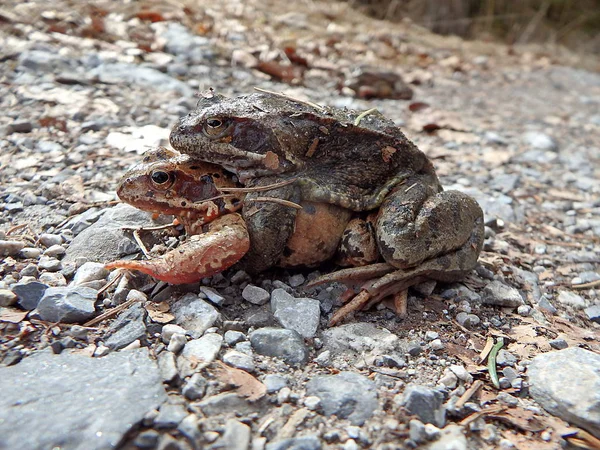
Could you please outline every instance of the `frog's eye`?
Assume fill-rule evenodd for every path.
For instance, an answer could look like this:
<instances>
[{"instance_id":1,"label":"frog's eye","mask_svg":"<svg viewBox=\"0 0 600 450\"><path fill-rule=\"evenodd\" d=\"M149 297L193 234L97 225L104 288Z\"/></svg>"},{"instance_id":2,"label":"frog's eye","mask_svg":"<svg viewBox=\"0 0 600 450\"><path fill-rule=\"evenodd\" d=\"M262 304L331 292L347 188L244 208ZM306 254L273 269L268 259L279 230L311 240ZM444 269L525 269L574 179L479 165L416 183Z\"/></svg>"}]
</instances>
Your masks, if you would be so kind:
<instances>
[{"instance_id":1,"label":"frog's eye","mask_svg":"<svg viewBox=\"0 0 600 450\"><path fill-rule=\"evenodd\" d=\"M150 177L154 185L162 188L166 187L172 183L173 179L172 175L168 172L161 170L156 170L151 173Z\"/></svg>"},{"instance_id":2,"label":"frog's eye","mask_svg":"<svg viewBox=\"0 0 600 450\"><path fill-rule=\"evenodd\" d=\"M206 119L204 126L204 133L209 137L221 137L227 129L227 127L224 120L220 118L216 117L210 117Z\"/></svg>"}]
</instances>

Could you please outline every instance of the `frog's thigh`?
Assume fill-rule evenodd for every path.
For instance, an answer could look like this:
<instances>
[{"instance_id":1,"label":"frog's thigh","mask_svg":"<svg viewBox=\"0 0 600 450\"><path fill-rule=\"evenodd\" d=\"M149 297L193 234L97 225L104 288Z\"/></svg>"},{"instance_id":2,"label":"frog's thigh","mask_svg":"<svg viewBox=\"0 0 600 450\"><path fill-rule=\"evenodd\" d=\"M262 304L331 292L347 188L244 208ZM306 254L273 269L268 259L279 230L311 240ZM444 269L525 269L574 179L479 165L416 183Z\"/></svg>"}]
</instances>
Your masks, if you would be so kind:
<instances>
[{"instance_id":1,"label":"frog's thigh","mask_svg":"<svg viewBox=\"0 0 600 450\"><path fill-rule=\"evenodd\" d=\"M441 255L451 255L460 249L464 262L458 265L464 265L465 270L471 269L474 265L481 247L483 236L483 218L481 209L475 200L469 196L458 191L446 191L435 194L421 203L407 202L405 191L397 191L387 198L381 207L376 226L379 250L386 261L399 268L413 267Z\"/></svg>"}]
</instances>

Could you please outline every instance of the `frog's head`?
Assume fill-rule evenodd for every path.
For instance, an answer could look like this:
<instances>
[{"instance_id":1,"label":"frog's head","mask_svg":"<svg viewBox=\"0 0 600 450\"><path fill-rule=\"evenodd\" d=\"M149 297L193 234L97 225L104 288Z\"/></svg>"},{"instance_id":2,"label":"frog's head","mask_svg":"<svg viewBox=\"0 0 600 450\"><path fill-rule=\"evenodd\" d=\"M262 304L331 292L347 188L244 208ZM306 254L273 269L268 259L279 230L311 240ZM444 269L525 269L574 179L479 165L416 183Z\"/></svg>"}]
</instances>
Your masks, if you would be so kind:
<instances>
[{"instance_id":1,"label":"frog's head","mask_svg":"<svg viewBox=\"0 0 600 450\"><path fill-rule=\"evenodd\" d=\"M180 119L171 131L170 140L172 146L179 151L199 159L218 164L237 174L242 181L252 177L270 175L289 171L298 167L298 162L290 150L290 132L281 130L288 126L290 116L305 109L302 105L274 96L263 94L253 94L235 98L228 98L218 95L213 95L200 99L197 109Z\"/></svg>"},{"instance_id":2,"label":"frog's head","mask_svg":"<svg viewBox=\"0 0 600 450\"><path fill-rule=\"evenodd\" d=\"M222 215L240 209L243 198L231 196L213 199L221 195L219 188L236 186L231 174L226 173L222 168L213 164L193 161L188 155L183 155L161 147L144 153L142 162L129 169L120 182L117 193L121 200L143 210L159 214L174 215L187 222L194 220L207 223Z\"/></svg>"}]
</instances>

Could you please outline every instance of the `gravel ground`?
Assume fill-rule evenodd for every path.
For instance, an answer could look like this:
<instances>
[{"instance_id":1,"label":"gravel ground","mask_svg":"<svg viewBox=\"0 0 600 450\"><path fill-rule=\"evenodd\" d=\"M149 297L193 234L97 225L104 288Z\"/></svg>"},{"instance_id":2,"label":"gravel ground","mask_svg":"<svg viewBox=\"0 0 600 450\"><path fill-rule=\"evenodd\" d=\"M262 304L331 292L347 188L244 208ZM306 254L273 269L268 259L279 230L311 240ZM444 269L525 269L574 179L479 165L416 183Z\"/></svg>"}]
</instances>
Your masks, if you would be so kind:
<instances>
[{"instance_id":1,"label":"gravel ground","mask_svg":"<svg viewBox=\"0 0 600 450\"><path fill-rule=\"evenodd\" d=\"M76 5L58 2L7 3L0 8L0 105L4 112L0 120L0 392L0 448L131 449L426 449L552 449L600 437L600 74L575 68L576 57L556 51L494 45L438 37L408 23L394 24L370 20L342 4L313 2L293 11L276 2L189 3L186 7L151 3ZM302 271L273 270L254 277L234 268L194 285L172 287L132 273L117 279L102 264L140 251L130 232L122 228L157 224L147 214L117 202L115 191L120 175L147 149L167 142L170 127L195 106L197 92L211 87L227 96L250 92L257 86L328 105L364 110L376 107L395 122L433 161L444 186L474 195L486 213L486 239L478 268L460 284L423 283L409 292L408 318L401 319L382 305L356 315L339 327L326 326L343 289L335 285L306 290L305 284L334 266ZM481 356L502 339L504 345L496 354L497 388ZM178 244L177 236L145 236L146 243ZM373 80L387 83L390 89L375 90ZM600 67L590 56L585 65Z\"/></svg>"}]
</instances>

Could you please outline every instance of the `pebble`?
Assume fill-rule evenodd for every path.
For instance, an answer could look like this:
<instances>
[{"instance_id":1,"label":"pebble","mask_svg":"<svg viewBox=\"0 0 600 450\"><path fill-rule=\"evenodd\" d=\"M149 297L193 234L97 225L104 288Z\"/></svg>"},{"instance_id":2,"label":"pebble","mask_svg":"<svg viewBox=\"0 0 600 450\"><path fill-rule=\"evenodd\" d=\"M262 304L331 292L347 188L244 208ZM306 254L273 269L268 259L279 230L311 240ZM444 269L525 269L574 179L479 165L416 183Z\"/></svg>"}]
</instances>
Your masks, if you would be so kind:
<instances>
[{"instance_id":1,"label":"pebble","mask_svg":"<svg viewBox=\"0 0 600 450\"><path fill-rule=\"evenodd\" d=\"M569 306L575 309L581 309L585 308L586 304L584 298L579 295L572 292L563 290L558 292L557 301L565 306Z\"/></svg>"},{"instance_id":2,"label":"pebble","mask_svg":"<svg viewBox=\"0 0 600 450\"><path fill-rule=\"evenodd\" d=\"M434 331L427 331L425 334L425 339L428 341L432 341L439 338L439 333L438 333Z\"/></svg>"},{"instance_id":3,"label":"pebble","mask_svg":"<svg viewBox=\"0 0 600 450\"><path fill-rule=\"evenodd\" d=\"M37 310L43 320L53 322L74 323L83 322L91 318L95 312L95 302L99 291L90 288L80 287L51 287L46 289L43 296L37 306Z\"/></svg>"},{"instance_id":4,"label":"pebble","mask_svg":"<svg viewBox=\"0 0 600 450\"><path fill-rule=\"evenodd\" d=\"M304 406L308 409L312 411L316 411L320 408L321 404L321 401L319 397L315 396L309 396L304 399Z\"/></svg>"},{"instance_id":5,"label":"pebble","mask_svg":"<svg viewBox=\"0 0 600 450\"><path fill-rule=\"evenodd\" d=\"M55 258L46 255L42 255L38 262L38 268L42 270L46 270L50 272L54 272L62 270L62 265L61 261Z\"/></svg>"},{"instance_id":6,"label":"pebble","mask_svg":"<svg viewBox=\"0 0 600 450\"><path fill-rule=\"evenodd\" d=\"M161 338L163 343L168 344L174 334L181 334L185 335L186 331L183 327L173 324L165 324L161 331Z\"/></svg>"},{"instance_id":7,"label":"pebble","mask_svg":"<svg viewBox=\"0 0 600 450\"><path fill-rule=\"evenodd\" d=\"M176 365L175 355L172 353L163 351L158 355L157 360L158 365L163 381L167 383L172 383L178 379L178 373Z\"/></svg>"},{"instance_id":8,"label":"pebble","mask_svg":"<svg viewBox=\"0 0 600 450\"><path fill-rule=\"evenodd\" d=\"M417 444L421 444L427 441L428 437L425 429L425 425L421 421L416 419L412 419L409 423L409 438Z\"/></svg>"},{"instance_id":9,"label":"pebble","mask_svg":"<svg viewBox=\"0 0 600 450\"><path fill-rule=\"evenodd\" d=\"M232 392L225 392L223 393L209 396L204 398L198 405L202 411L207 416L213 416L230 413L241 414L248 414L254 411L255 407L245 399Z\"/></svg>"},{"instance_id":10,"label":"pebble","mask_svg":"<svg viewBox=\"0 0 600 450\"><path fill-rule=\"evenodd\" d=\"M43 253L45 255L51 257L55 257L64 255L66 253L66 249L61 245L57 244L46 249Z\"/></svg>"},{"instance_id":11,"label":"pebble","mask_svg":"<svg viewBox=\"0 0 600 450\"><path fill-rule=\"evenodd\" d=\"M175 302L171 304L170 312L175 316L175 322L185 329L196 333L201 336L207 329L211 328L220 317L219 312L209 303L199 297L196 294L188 293Z\"/></svg>"},{"instance_id":12,"label":"pebble","mask_svg":"<svg viewBox=\"0 0 600 450\"><path fill-rule=\"evenodd\" d=\"M287 380L284 376L276 374L267 374L263 380L263 384L265 384L268 393L274 393L287 386Z\"/></svg>"},{"instance_id":13,"label":"pebble","mask_svg":"<svg viewBox=\"0 0 600 450\"><path fill-rule=\"evenodd\" d=\"M266 449L264 450L322 450L321 440L316 436L303 436L301 437L295 437L274 442L267 444Z\"/></svg>"},{"instance_id":14,"label":"pebble","mask_svg":"<svg viewBox=\"0 0 600 450\"><path fill-rule=\"evenodd\" d=\"M178 425L188 414L185 408L181 404L176 404L164 403L160 408L158 416L154 419L154 425L159 429L172 428L176 428Z\"/></svg>"},{"instance_id":15,"label":"pebble","mask_svg":"<svg viewBox=\"0 0 600 450\"><path fill-rule=\"evenodd\" d=\"M45 292L49 286L43 283L35 281L24 283L19 283L12 286L12 292L18 296L18 304L25 310L34 310L38 305Z\"/></svg>"},{"instance_id":16,"label":"pebble","mask_svg":"<svg viewBox=\"0 0 600 450\"><path fill-rule=\"evenodd\" d=\"M544 296L542 296L539 301L537 306L541 309L546 311L552 314L556 314L557 310L552 304L549 300L549 299Z\"/></svg>"},{"instance_id":17,"label":"pebble","mask_svg":"<svg viewBox=\"0 0 600 450\"><path fill-rule=\"evenodd\" d=\"M562 350L568 347L568 344L565 339L561 338L555 338L557 339L550 340L549 343L551 347L557 350Z\"/></svg>"},{"instance_id":18,"label":"pebble","mask_svg":"<svg viewBox=\"0 0 600 450\"><path fill-rule=\"evenodd\" d=\"M38 281L49 286L56 287L62 286L66 286L67 282L65 277L62 273L58 272L43 272L39 277Z\"/></svg>"},{"instance_id":19,"label":"pebble","mask_svg":"<svg viewBox=\"0 0 600 450\"><path fill-rule=\"evenodd\" d=\"M535 131L532 131L524 133L523 138L524 143L536 149L554 151L558 151L558 145L554 139L548 135L544 133Z\"/></svg>"},{"instance_id":20,"label":"pebble","mask_svg":"<svg viewBox=\"0 0 600 450\"><path fill-rule=\"evenodd\" d=\"M532 310L531 306L527 305L522 305L517 308L517 312L520 316L525 317L527 317L531 315Z\"/></svg>"},{"instance_id":21,"label":"pebble","mask_svg":"<svg viewBox=\"0 0 600 450\"><path fill-rule=\"evenodd\" d=\"M291 389L290 388L286 386L279 390L277 394L277 403L280 405L286 403L290 398L291 393Z\"/></svg>"},{"instance_id":22,"label":"pebble","mask_svg":"<svg viewBox=\"0 0 600 450\"><path fill-rule=\"evenodd\" d=\"M176 429L184 436L193 442L197 442L201 436L198 417L194 414L188 414L179 424Z\"/></svg>"},{"instance_id":23,"label":"pebble","mask_svg":"<svg viewBox=\"0 0 600 450\"><path fill-rule=\"evenodd\" d=\"M244 342L239 342L235 345L235 349L240 352L245 354L252 355L253 354L252 347L251 343L248 341L242 341Z\"/></svg>"},{"instance_id":24,"label":"pebble","mask_svg":"<svg viewBox=\"0 0 600 450\"><path fill-rule=\"evenodd\" d=\"M506 285L499 281L491 281L484 289L482 300L484 304L494 305L506 307L511 307L515 308L524 304L523 298L517 289Z\"/></svg>"},{"instance_id":25,"label":"pebble","mask_svg":"<svg viewBox=\"0 0 600 450\"><path fill-rule=\"evenodd\" d=\"M234 419L229 419L225 424L225 430L222 436L218 439L214 445L215 450L218 449L247 450L249 447L251 439L251 430L249 426Z\"/></svg>"},{"instance_id":26,"label":"pebble","mask_svg":"<svg viewBox=\"0 0 600 450\"><path fill-rule=\"evenodd\" d=\"M271 295L271 307L275 317L284 328L296 331L305 338L313 338L316 334L317 329L320 321L320 301L307 298L295 298L282 289L275 289Z\"/></svg>"},{"instance_id":27,"label":"pebble","mask_svg":"<svg viewBox=\"0 0 600 450\"><path fill-rule=\"evenodd\" d=\"M470 329L475 327L480 324L481 320L477 315L464 312L460 312L456 315L456 319L459 324L465 327Z\"/></svg>"},{"instance_id":28,"label":"pebble","mask_svg":"<svg viewBox=\"0 0 600 450\"><path fill-rule=\"evenodd\" d=\"M109 276L109 272L104 266L104 264L93 262L86 262L78 268L75 274L72 284L76 286L87 282L99 280L104 280Z\"/></svg>"},{"instance_id":29,"label":"pebble","mask_svg":"<svg viewBox=\"0 0 600 450\"><path fill-rule=\"evenodd\" d=\"M584 312L585 312L589 319L593 321L593 322L600 323L600 304L597 304L586 308Z\"/></svg>"},{"instance_id":30,"label":"pebble","mask_svg":"<svg viewBox=\"0 0 600 450\"><path fill-rule=\"evenodd\" d=\"M239 331L231 330L227 330L224 335L224 339L227 345L232 346L233 346L238 343L244 341L246 338L245 334Z\"/></svg>"},{"instance_id":31,"label":"pebble","mask_svg":"<svg viewBox=\"0 0 600 450\"><path fill-rule=\"evenodd\" d=\"M0 240L0 256L15 256L25 247L24 243L20 241Z\"/></svg>"},{"instance_id":32,"label":"pebble","mask_svg":"<svg viewBox=\"0 0 600 450\"><path fill-rule=\"evenodd\" d=\"M267 303L270 299L270 294L266 290L256 286L249 284L242 290L242 298L247 301L253 304L259 305L263 305Z\"/></svg>"},{"instance_id":33,"label":"pebble","mask_svg":"<svg viewBox=\"0 0 600 450\"><path fill-rule=\"evenodd\" d=\"M473 382L473 377L463 366L457 365L450 365L449 368L460 380L467 384L469 384Z\"/></svg>"},{"instance_id":34,"label":"pebble","mask_svg":"<svg viewBox=\"0 0 600 450\"><path fill-rule=\"evenodd\" d=\"M497 398L499 402L504 404L510 407L514 407L518 406L518 399L515 397L505 392L500 392L497 394Z\"/></svg>"},{"instance_id":35,"label":"pebble","mask_svg":"<svg viewBox=\"0 0 600 450\"><path fill-rule=\"evenodd\" d=\"M288 281L288 282L291 287L298 287L305 283L305 279L304 275L300 274L296 274L288 278L290 279Z\"/></svg>"},{"instance_id":36,"label":"pebble","mask_svg":"<svg viewBox=\"0 0 600 450\"><path fill-rule=\"evenodd\" d=\"M199 373L194 373L187 381L183 387L182 392L185 397L189 400L193 401L198 400L204 397L208 383L208 381Z\"/></svg>"},{"instance_id":37,"label":"pebble","mask_svg":"<svg viewBox=\"0 0 600 450\"><path fill-rule=\"evenodd\" d=\"M467 450L471 448L468 444L466 434L461 426L453 424L451 424L440 430L439 437L436 441L429 444L426 450Z\"/></svg>"},{"instance_id":38,"label":"pebble","mask_svg":"<svg viewBox=\"0 0 600 450\"><path fill-rule=\"evenodd\" d=\"M129 308L118 315L117 319L110 324L109 328L104 337L104 344L113 350L123 349L137 340L146 339L146 326L144 320L147 314L146 311L140 303L136 303ZM90 289L80 287L77 289Z\"/></svg>"},{"instance_id":39,"label":"pebble","mask_svg":"<svg viewBox=\"0 0 600 450\"><path fill-rule=\"evenodd\" d=\"M42 250L38 248L32 247L24 247L24 248L20 250L19 254L22 258L29 259L38 259L42 253Z\"/></svg>"},{"instance_id":40,"label":"pebble","mask_svg":"<svg viewBox=\"0 0 600 450\"><path fill-rule=\"evenodd\" d=\"M180 355L177 360L179 372L183 376L187 376L198 370L207 366L215 359L221 348L223 337L215 333L208 333L198 339L195 339L187 342Z\"/></svg>"},{"instance_id":41,"label":"pebble","mask_svg":"<svg viewBox=\"0 0 600 450\"><path fill-rule=\"evenodd\" d=\"M141 432L136 437L133 442L135 446L145 450L149 450L154 449L157 445L160 435L157 431L153 430L145 430Z\"/></svg>"},{"instance_id":42,"label":"pebble","mask_svg":"<svg viewBox=\"0 0 600 450\"><path fill-rule=\"evenodd\" d=\"M437 351L442 350L445 348L445 344L439 339L435 339L429 343L430 348L434 351Z\"/></svg>"},{"instance_id":43,"label":"pebble","mask_svg":"<svg viewBox=\"0 0 600 450\"><path fill-rule=\"evenodd\" d=\"M499 366L515 366L517 362L517 358L513 354L506 350L502 349L498 352L496 361Z\"/></svg>"},{"instance_id":44,"label":"pebble","mask_svg":"<svg viewBox=\"0 0 600 450\"><path fill-rule=\"evenodd\" d=\"M430 423L442 428L445 423L445 410L443 406L444 396L439 390L415 384L411 384L406 387L403 393L396 396L394 402L399 406L403 406L409 413L417 416L424 423Z\"/></svg>"},{"instance_id":45,"label":"pebble","mask_svg":"<svg viewBox=\"0 0 600 450\"><path fill-rule=\"evenodd\" d=\"M600 355L578 347L573 347L562 350L539 354L532 361L528 368L530 395L548 412L585 429L596 436L600 435Z\"/></svg>"},{"instance_id":46,"label":"pebble","mask_svg":"<svg viewBox=\"0 0 600 450\"><path fill-rule=\"evenodd\" d=\"M376 385L373 381L362 375L352 372L342 372L335 375L322 375L313 377L306 385L307 396L315 396L320 398L323 414L327 416L335 414L338 418L347 419L354 425L363 425L366 420L371 417L378 406Z\"/></svg>"},{"instance_id":47,"label":"pebble","mask_svg":"<svg viewBox=\"0 0 600 450\"><path fill-rule=\"evenodd\" d=\"M14 305L17 301L17 296L13 291L6 289L0 289L0 305L1 307L5 307ZM36 307L32 308L33 309Z\"/></svg>"},{"instance_id":48,"label":"pebble","mask_svg":"<svg viewBox=\"0 0 600 450\"><path fill-rule=\"evenodd\" d=\"M174 333L169 340L167 348L168 351L175 354L179 353L184 347L187 341L185 334L179 333Z\"/></svg>"},{"instance_id":49,"label":"pebble","mask_svg":"<svg viewBox=\"0 0 600 450\"><path fill-rule=\"evenodd\" d=\"M214 304L218 306L222 306L225 302L225 298L222 296L215 290L209 287L205 286L200 286L200 291L205 294L209 301Z\"/></svg>"},{"instance_id":50,"label":"pebble","mask_svg":"<svg viewBox=\"0 0 600 450\"><path fill-rule=\"evenodd\" d=\"M229 365L239 369L244 370L248 372L253 372L255 369L255 365L252 356L246 354L235 350L230 350L223 355L223 362Z\"/></svg>"},{"instance_id":51,"label":"pebble","mask_svg":"<svg viewBox=\"0 0 600 450\"><path fill-rule=\"evenodd\" d=\"M286 329L274 328L261 328L252 332L249 337L252 346L256 352L262 355L281 358L288 364L294 366L303 366L308 360L308 350L301 335L295 331Z\"/></svg>"}]
</instances>

